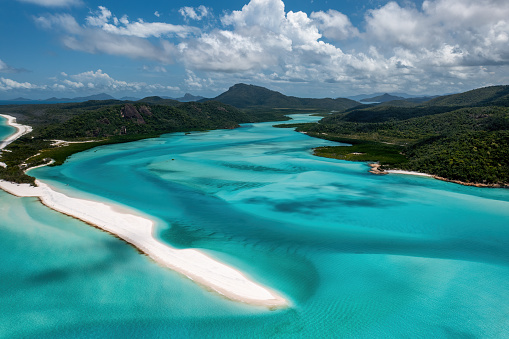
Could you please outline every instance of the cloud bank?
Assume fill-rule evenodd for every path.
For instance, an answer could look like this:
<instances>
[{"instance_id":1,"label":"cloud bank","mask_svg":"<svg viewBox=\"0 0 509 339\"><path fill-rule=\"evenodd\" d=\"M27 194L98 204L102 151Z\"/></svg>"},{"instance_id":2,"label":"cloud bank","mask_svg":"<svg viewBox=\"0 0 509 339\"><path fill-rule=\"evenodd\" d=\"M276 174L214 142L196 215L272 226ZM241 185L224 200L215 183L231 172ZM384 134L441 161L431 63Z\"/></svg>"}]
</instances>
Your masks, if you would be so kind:
<instances>
[{"instance_id":1,"label":"cloud bank","mask_svg":"<svg viewBox=\"0 0 509 339\"><path fill-rule=\"evenodd\" d=\"M100 69L93 71L93 70L75 74L68 74L62 71L58 77L52 77L53 83L46 85L38 85L27 82L18 82L9 78L0 77L0 91L7 92L15 92L21 90L29 90L41 93L47 91L66 93L81 93L85 92L96 93L102 92L115 93L124 93L128 92L139 93L155 93L173 91L180 91L179 87L170 86L159 84L148 84L144 82L131 82L115 79Z\"/></svg>"},{"instance_id":2,"label":"cloud bank","mask_svg":"<svg viewBox=\"0 0 509 339\"><path fill-rule=\"evenodd\" d=\"M509 48L509 2L500 0L425 0L421 6L401 5L396 2L389 2L379 8L366 10L362 26L356 28L340 8L310 13L287 11L282 0L252 0L240 10L222 13L214 26L198 26L202 19L214 15L207 7L183 7L178 11L188 23L192 19L197 25L181 25L163 22L146 22L142 19L130 20L126 15L119 17L103 6L86 17L81 24L71 14L44 15L34 19L41 27L59 32L63 44L69 49L92 53L102 53L156 61L164 65L174 63L184 66L187 72L187 83L197 84L193 77L227 83L233 79L248 78L267 83L305 83L351 89L351 93L363 89L391 91L405 89L412 92L438 92L508 82Z\"/></svg>"}]
</instances>

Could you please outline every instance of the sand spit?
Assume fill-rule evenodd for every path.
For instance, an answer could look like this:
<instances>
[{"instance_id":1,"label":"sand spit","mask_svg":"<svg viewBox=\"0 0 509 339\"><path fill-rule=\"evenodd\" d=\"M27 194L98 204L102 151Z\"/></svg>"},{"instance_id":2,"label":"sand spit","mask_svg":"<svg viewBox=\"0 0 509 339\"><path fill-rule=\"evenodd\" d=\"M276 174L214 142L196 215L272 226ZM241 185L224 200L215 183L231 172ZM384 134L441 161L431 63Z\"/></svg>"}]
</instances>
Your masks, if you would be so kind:
<instances>
[{"instance_id":1,"label":"sand spit","mask_svg":"<svg viewBox=\"0 0 509 339\"><path fill-rule=\"evenodd\" d=\"M135 214L121 212L107 204L94 201L70 197L53 189L43 182L36 180L37 188L26 184L17 184L0 180L0 188L14 195L22 197L38 197L44 205L67 215L72 216L113 234L131 244L158 263L185 275L200 284L210 288L230 299L256 305L271 307L281 307L289 304L286 300L266 288L251 281L240 272L207 256L199 251L192 249L175 249L161 242L153 237L154 222Z\"/></svg>"},{"instance_id":2,"label":"sand spit","mask_svg":"<svg viewBox=\"0 0 509 339\"><path fill-rule=\"evenodd\" d=\"M36 180L36 187L26 184L19 184L0 180L0 188L7 192L20 197L38 197L44 205L64 214L74 217L110 233L132 245L161 265L181 273L199 284L215 291L229 299L239 301L250 304L276 308L288 306L288 301L274 292L252 281L239 271L212 258L197 250L191 249L176 249L156 239L153 235L155 225L152 220L140 216L135 212L104 203L72 197L59 192L43 182ZM16 124L13 117L2 115L8 119L8 123L17 128L17 132L2 142L3 148L15 139L33 130L28 126Z\"/></svg>"},{"instance_id":3,"label":"sand spit","mask_svg":"<svg viewBox=\"0 0 509 339\"><path fill-rule=\"evenodd\" d=\"M0 142L0 150L4 149L5 147L20 137L31 132L32 128L29 126L16 123L16 118L8 115L0 114L0 115L8 120L8 125L9 125L16 128L17 130L14 134L10 136L6 139Z\"/></svg>"}]
</instances>

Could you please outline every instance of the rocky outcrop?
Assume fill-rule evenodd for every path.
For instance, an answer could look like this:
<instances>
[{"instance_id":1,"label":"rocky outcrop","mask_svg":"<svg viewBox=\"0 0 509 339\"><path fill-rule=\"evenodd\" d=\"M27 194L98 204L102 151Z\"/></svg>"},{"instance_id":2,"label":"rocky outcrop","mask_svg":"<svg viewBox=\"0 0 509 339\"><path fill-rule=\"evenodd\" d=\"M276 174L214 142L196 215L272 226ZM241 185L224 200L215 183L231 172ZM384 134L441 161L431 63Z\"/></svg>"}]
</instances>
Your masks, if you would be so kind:
<instances>
[{"instance_id":1,"label":"rocky outcrop","mask_svg":"<svg viewBox=\"0 0 509 339\"><path fill-rule=\"evenodd\" d=\"M131 104L127 104L122 108L120 113L123 118L135 120L136 124L145 124L145 121L134 105ZM142 106L146 108L144 111L146 111L151 112L145 106Z\"/></svg>"},{"instance_id":2,"label":"rocky outcrop","mask_svg":"<svg viewBox=\"0 0 509 339\"><path fill-rule=\"evenodd\" d=\"M144 106L140 106L142 107L138 107L140 108L138 109L140 113L146 116L150 116L149 117L153 116L152 111L151 113L150 107Z\"/></svg>"}]
</instances>

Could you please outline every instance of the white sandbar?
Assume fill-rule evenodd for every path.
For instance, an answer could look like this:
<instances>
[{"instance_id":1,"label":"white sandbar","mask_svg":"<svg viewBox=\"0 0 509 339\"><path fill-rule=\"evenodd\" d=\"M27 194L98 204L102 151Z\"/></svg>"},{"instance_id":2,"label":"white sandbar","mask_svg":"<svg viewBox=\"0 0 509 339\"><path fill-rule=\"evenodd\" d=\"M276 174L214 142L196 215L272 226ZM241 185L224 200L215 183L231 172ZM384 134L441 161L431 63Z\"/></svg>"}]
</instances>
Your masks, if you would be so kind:
<instances>
[{"instance_id":1,"label":"white sandbar","mask_svg":"<svg viewBox=\"0 0 509 339\"><path fill-rule=\"evenodd\" d=\"M194 249L176 249L158 240L153 236L154 224L152 220L140 216L133 212L100 202L71 197L57 191L41 181L36 180L36 187L25 184L18 184L0 180L0 188L14 195L22 197L37 197L48 207L91 224L116 236L131 244L161 265L172 269L184 275L202 285L212 289L230 299L256 305L271 307L283 307L288 305L288 301L274 292L252 281L240 272ZM19 128L24 132L28 129ZM23 134L17 133L18 137ZM11 142L15 139L9 138Z\"/></svg>"}]
</instances>

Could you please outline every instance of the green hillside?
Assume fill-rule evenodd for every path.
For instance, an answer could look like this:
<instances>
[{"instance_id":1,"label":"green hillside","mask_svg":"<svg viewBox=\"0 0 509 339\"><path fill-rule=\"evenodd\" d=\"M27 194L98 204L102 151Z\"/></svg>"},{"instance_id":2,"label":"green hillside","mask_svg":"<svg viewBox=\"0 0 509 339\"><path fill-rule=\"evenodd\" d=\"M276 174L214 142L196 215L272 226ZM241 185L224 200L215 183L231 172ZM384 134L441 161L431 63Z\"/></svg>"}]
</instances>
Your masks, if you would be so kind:
<instances>
[{"instance_id":1,"label":"green hillside","mask_svg":"<svg viewBox=\"0 0 509 339\"><path fill-rule=\"evenodd\" d=\"M194 102L182 103L163 99L159 101L165 104L150 104L143 100L134 103L117 101L97 102L93 101L76 104L28 105L7 108L5 113L16 116L18 122L35 127L34 131L9 145L8 152L2 152L1 161L7 164L7 168L0 167L0 178L12 181L33 183L33 179L23 173L24 168L46 163L50 158L56 160L56 164L61 164L71 154L101 145L137 140L149 137L156 137L164 133L216 129L234 129L242 123L265 121L288 120L284 115L274 112L248 113L226 104L215 101L200 103ZM60 147L51 145L55 139L70 141L87 141L86 143L70 144Z\"/></svg>"},{"instance_id":2,"label":"green hillside","mask_svg":"<svg viewBox=\"0 0 509 339\"><path fill-rule=\"evenodd\" d=\"M287 96L276 91L273 91L263 87L243 84L236 84L227 91L211 100L219 101L239 108L283 108L306 109L319 109L340 111L360 105L359 103L353 100L341 98L335 99L327 98L323 99L301 98L291 96Z\"/></svg>"},{"instance_id":3,"label":"green hillside","mask_svg":"<svg viewBox=\"0 0 509 339\"><path fill-rule=\"evenodd\" d=\"M46 127L37 133L43 138L60 138L64 139L75 138L100 138L119 135L125 135L159 133L163 133L186 130L227 129L238 127L239 123L252 121L247 114L231 106L216 102L209 102L205 103L179 103L178 107L140 103L130 103L109 106L105 108L76 116L61 124Z\"/></svg>"},{"instance_id":4,"label":"green hillside","mask_svg":"<svg viewBox=\"0 0 509 339\"><path fill-rule=\"evenodd\" d=\"M509 90L509 86L496 86L433 99L435 106L428 103L410 107L372 106L361 109L357 108L322 119L319 123L296 126L299 131L305 131L310 135L331 140L352 143L354 147L328 147L315 150L317 155L348 160L367 161L379 161L384 169L395 168L428 173L444 178L461 182L504 186L509 185L509 108L505 101Z\"/></svg>"},{"instance_id":5,"label":"green hillside","mask_svg":"<svg viewBox=\"0 0 509 339\"><path fill-rule=\"evenodd\" d=\"M472 90L467 92L439 97L426 102L426 105L431 106L444 106L463 107L470 106L474 107L487 106L509 106L509 86L493 86Z\"/></svg>"}]
</instances>

